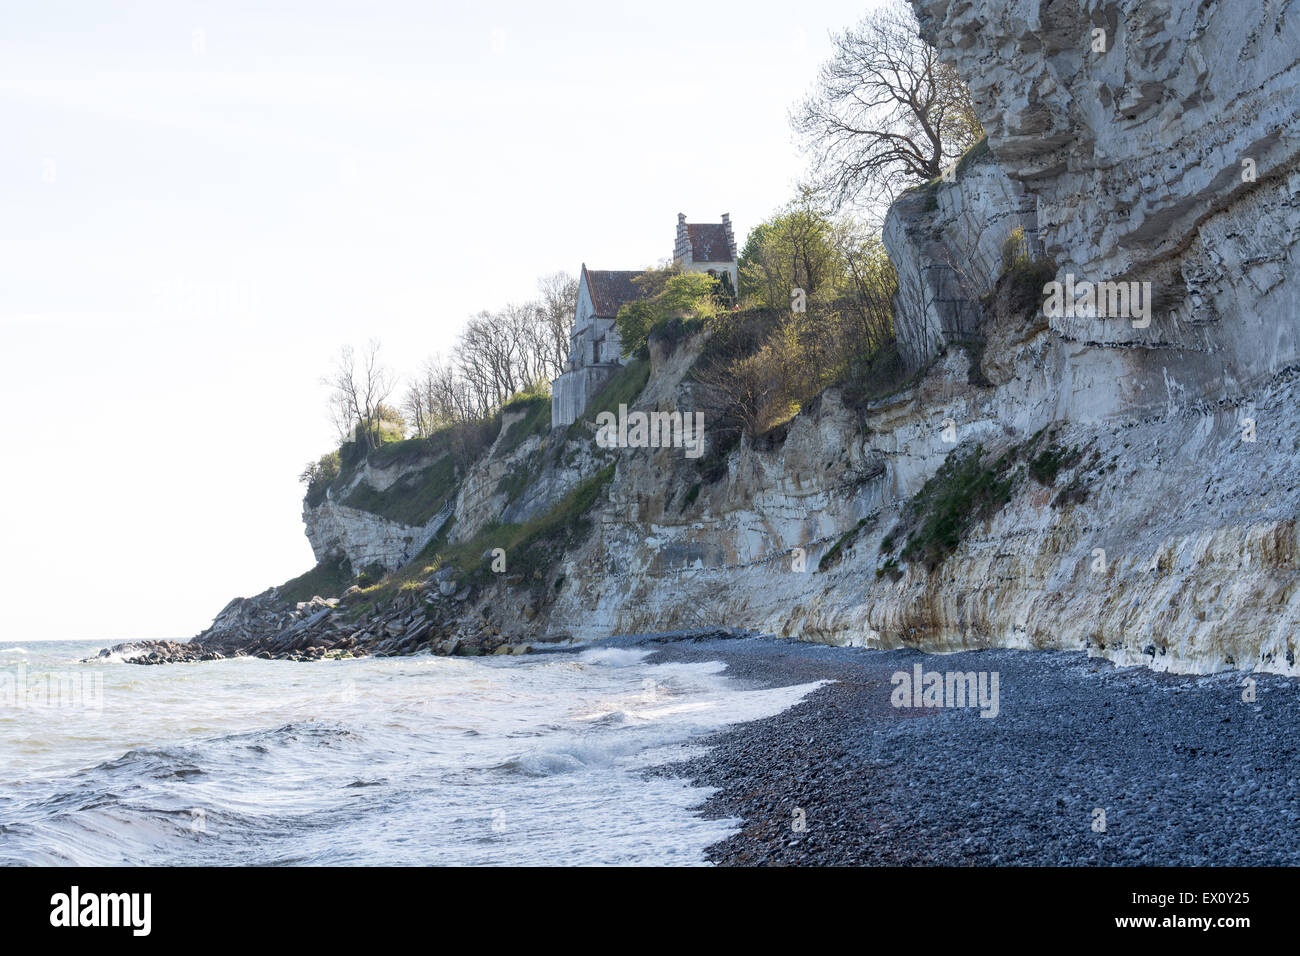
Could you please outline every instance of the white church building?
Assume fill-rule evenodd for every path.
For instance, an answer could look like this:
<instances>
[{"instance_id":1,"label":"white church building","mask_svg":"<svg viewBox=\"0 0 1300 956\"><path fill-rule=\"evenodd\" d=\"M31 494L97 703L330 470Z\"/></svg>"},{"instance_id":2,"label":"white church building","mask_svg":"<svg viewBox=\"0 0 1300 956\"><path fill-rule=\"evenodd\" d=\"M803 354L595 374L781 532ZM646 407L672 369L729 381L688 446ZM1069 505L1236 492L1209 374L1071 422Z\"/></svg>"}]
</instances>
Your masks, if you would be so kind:
<instances>
[{"instance_id":1,"label":"white church building","mask_svg":"<svg viewBox=\"0 0 1300 956\"><path fill-rule=\"evenodd\" d=\"M622 347L614 321L622 304L643 298L636 280L645 273L641 270L627 271L589 270L584 262L580 275L567 370L552 382L552 427L568 426L579 418L592 397L623 364ZM723 214L719 223L687 224L685 214L679 214L673 258L674 264L683 271L703 272L718 277L733 295L739 287L737 250L729 215Z\"/></svg>"}]
</instances>

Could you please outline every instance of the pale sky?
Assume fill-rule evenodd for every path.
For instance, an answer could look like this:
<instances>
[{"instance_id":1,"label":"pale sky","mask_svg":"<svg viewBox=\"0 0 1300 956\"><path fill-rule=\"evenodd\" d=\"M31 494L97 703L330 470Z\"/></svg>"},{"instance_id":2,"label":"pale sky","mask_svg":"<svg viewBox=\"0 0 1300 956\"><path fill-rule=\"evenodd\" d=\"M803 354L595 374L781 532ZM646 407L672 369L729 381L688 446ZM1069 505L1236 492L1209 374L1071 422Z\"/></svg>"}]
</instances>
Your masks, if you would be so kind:
<instances>
[{"instance_id":1,"label":"pale sky","mask_svg":"<svg viewBox=\"0 0 1300 956\"><path fill-rule=\"evenodd\" d=\"M314 564L301 524L300 469L335 444L320 380L341 345L379 337L390 364L405 376L429 353L448 350L469 314L533 296L538 276L561 269L643 267L671 254L677 212L704 222L730 211L738 237L790 197L804 167L786 120L829 52L828 32L854 23L875 0L475 3L298 0L294 2L5 2L0 19L0 396L7 423L0 473L0 640L186 638L201 630L227 601L280 583Z\"/></svg>"}]
</instances>

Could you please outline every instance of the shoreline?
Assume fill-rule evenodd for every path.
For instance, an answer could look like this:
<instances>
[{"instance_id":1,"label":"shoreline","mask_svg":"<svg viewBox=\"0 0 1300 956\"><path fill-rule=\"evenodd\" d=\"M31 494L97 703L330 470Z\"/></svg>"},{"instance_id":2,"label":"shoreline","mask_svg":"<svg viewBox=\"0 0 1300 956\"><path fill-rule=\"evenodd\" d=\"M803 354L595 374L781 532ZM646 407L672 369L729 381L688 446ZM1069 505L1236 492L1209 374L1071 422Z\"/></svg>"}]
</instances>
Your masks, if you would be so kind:
<instances>
[{"instance_id":1,"label":"shoreline","mask_svg":"<svg viewBox=\"0 0 1300 956\"><path fill-rule=\"evenodd\" d=\"M650 771L716 789L696 810L706 817L741 819L740 831L706 850L709 861L721 865L1099 865L1300 865L1300 813L1292 795L1300 773L1300 710L1296 706L1296 680L1269 674L1170 675L1139 667L1121 668L1079 652L995 649L944 655L834 647L782 639L661 637L610 640L654 649L650 662L722 660L726 675L758 688L831 680L780 715L737 725L699 740L706 753ZM999 673L1001 706L996 718L983 719L975 707L894 707L892 674L912 672L918 663L927 671ZM1245 678L1254 680L1254 701L1243 700Z\"/></svg>"}]
</instances>

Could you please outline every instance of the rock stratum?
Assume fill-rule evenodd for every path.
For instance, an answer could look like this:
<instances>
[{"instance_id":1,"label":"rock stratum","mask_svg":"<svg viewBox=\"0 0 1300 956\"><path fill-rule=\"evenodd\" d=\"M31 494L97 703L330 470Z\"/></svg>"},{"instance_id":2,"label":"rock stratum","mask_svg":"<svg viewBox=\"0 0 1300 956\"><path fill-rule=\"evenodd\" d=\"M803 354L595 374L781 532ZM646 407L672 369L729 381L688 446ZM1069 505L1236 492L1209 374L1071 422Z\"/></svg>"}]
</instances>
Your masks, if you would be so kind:
<instances>
[{"instance_id":1,"label":"rock stratum","mask_svg":"<svg viewBox=\"0 0 1300 956\"><path fill-rule=\"evenodd\" d=\"M120 647L123 658L148 661L246 653L305 659L363 653L486 653L622 633L739 629L832 644L942 652L995 647L1068 649L1174 672L1297 671L1300 449L1300 3L1227 4L1204 0L913 0L925 36L969 83L988 138L954 177L905 194L889 211L883 236L900 278L895 320L901 350L922 373L907 390L856 408L831 388L776 433L694 461L677 449L597 448L590 423L524 435L508 414L492 449L459 471L446 503L412 525L329 498L304 509L309 536L321 562L345 559L355 571L374 563L405 577L376 604L362 590L289 604L278 589L233 603L192 643ZM1059 279L1151 283L1150 325L1115 316L1051 315L1020 308L1000 250L1014 227ZM633 409L687 412L698 406L690 371L703 338L652 342L649 377ZM917 557L906 545L960 483L991 489L991 504L968 521L952 546ZM423 459L350 477L380 495L438 466ZM483 549L476 566L447 561L424 575L415 553ZM536 525L536 534L503 540L504 570L491 571L493 529ZM582 501L582 516L547 522Z\"/></svg>"}]
</instances>

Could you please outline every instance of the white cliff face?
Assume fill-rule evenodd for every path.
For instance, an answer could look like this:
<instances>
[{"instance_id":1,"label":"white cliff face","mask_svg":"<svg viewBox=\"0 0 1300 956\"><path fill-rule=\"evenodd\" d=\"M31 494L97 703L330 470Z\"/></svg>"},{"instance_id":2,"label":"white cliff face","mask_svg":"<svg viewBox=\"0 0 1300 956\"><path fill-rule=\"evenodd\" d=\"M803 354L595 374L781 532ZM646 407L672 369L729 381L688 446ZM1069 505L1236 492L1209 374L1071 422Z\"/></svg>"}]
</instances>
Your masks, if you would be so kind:
<instances>
[{"instance_id":1,"label":"white cliff face","mask_svg":"<svg viewBox=\"0 0 1300 956\"><path fill-rule=\"evenodd\" d=\"M884 238L901 277L896 320L901 346L918 366L937 352L941 358L917 387L856 417L831 394L793 422L784 446L735 452L726 479L700 490L695 506L680 509L682 476L659 454L624 452L598 532L567 564L565 589L549 617L552 630L587 639L613 632L704 626L747 627L809 641L942 651L991 646L1079 648L1122 662L1197 673L1236 667L1296 674L1299 557L1295 532L1300 476L1300 9L1287 4L915 0L926 34L970 82L989 137L990 156L968 163L955 180L906 195L889 213ZM1024 477L996 516L971 528L956 551L932 572L914 563L884 575L882 545L904 507L955 448L1010 449L1051 424L1061 445L1082 453L1049 487ZM968 290L989 291L1001 270L1000 244L1017 224L1060 269L1085 281L1150 281L1155 295L1153 322L1143 330L1126 317L998 317L977 329L987 342L981 367L992 388L968 385L965 353L944 347L975 331L981 316ZM861 522L840 560L819 571L818 559ZM1107 53L1090 53L1093 27L1107 30ZM945 419L955 425L957 445L942 440Z\"/></svg>"},{"instance_id":2,"label":"white cliff face","mask_svg":"<svg viewBox=\"0 0 1300 956\"><path fill-rule=\"evenodd\" d=\"M318 562L332 555L344 555L357 572L376 563L391 572L415 558L450 520L448 539L456 544L471 540L487 525L494 522L523 523L547 510L602 466L608 454L596 448L588 435L570 439L565 429L553 430L549 436L531 435L510 449L502 447L513 426L526 416L521 412L504 413L497 437L488 452L474 462L457 484L453 498L423 525L411 526L344 503L357 487L385 492L438 461L441 455L432 453L387 466L376 465L373 460L363 463L352 478L315 507L304 505L304 528Z\"/></svg>"},{"instance_id":3,"label":"white cliff face","mask_svg":"<svg viewBox=\"0 0 1300 956\"><path fill-rule=\"evenodd\" d=\"M339 553L346 557L354 570L359 571L377 563L387 570L396 569L416 555L438 531L451 512L446 509L425 525L416 527L401 524L372 513L343 505L331 500L317 507L304 509L304 521L306 532L318 561Z\"/></svg>"},{"instance_id":4,"label":"white cliff face","mask_svg":"<svg viewBox=\"0 0 1300 956\"><path fill-rule=\"evenodd\" d=\"M729 477L700 492L696 504L680 512L681 478L668 479L664 452L625 450L597 531L565 564L565 586L545 625L551 634L591 640L615 633L726 626L836 644L945 651L998 646L1080 649L1115 660L1186 672L1253 669L1295 674L1300 568L1294 517L1300 501L1300 381L1279 381L1255 397L1251 411L1278 423L1278 431L1243 442L1239 408L1186 408L1152 420L1060 425L1059 443L1082 448L1084 462L1061 473L1050 488L1026 478L993 521L977 526L934 574L910 564L897 582L882 574L881 540L892 531L900 511L954 448L942 439L942 418L960 421L960 448L1012 438L1003 395L964 385L964 358L952 356L914 391L867 416L868 431L829 394L819 410L796 420L783 448L763 453L744 448L733 456ZM864 518L863 530L829 570L817 570L821 556ZM1052 507L1054 497L1078 477L1088 493L1085 502Z\"/></svg>"},{"instance_id":5,"label":"white cliff face","mask_svg":"<svg viewBox=\"0 0 1300 956\"><path fill-rule=\"evenodd\" d=\"M1148 329L1114 318L1060 317L1051 324L1065 339L1084 343L1138 345L1164 350L1171 376L1194 387L1226 389L1261 380L1299 359L1300 290L1294 280L1300 257L1300 10L1290 3L1201 3L1190 0L913 0L925 35L968 81L994 157L1009 175L1035 197L1038 230L1047 255L1066 273L1093 282L1112 280L1150 281L1155 297L1155 315ZM1104 31L1104 52L1094 51L1095 31Z\"/></svg>"},{"instance_id":6,"label":"white cliff face","mask_svg":"<svg viewBox=\"0 0 1300 956\"><path fill-rule=\"evenodd\" d=\"M491 522L523 523L546 511L601 466L601 456L595 453L594 443L582 440L569 440L565 428L552 429L547 436L533 435L506 454L499 447L513 422L507 415L492 451L473 465L462 484L454 505L456 520L449 537L458 544L471 540ZM516 479L516 487L511 489L511 479Z\"/></svg>"},{"instance_id":7,"label":"white cliff face","mask_svg":"<svg viewBox=\"0 0 1300 956\"><path fill-rule=\"evenodd\" d=\"M440 456L429 454L385 465L371 460L364 461L344 486L330 491L324 501L314 507L304 502L303 517L305 531L318 563L334 555L343 555L357 572L376 564L388 570L396 569L419 552L450 517L451 509L445 509L421 526L409 526L343 503L356 488L363 486L378 492L387 491L404 478L432 464Z\"/></svg>"},{"instance_id":8,"label":"white cliff face","mask_svg":"<svg viewBox=\"0 0 1300 956\"><path fill-rule=\"evenodd\" d=\"M1030 250L1037 251L1036 203L1019 182L1008 177L1002 166L984 150L964 167L951 181L904 193L888 210L882 235L896 267L899 285L894 311L909 318L897 326L900 350L911 367L920 368L938 351L975 334L980 321L979 298L990 291L1003 270L1002 249L1014 230L1021 229Z\"/></svg>"}]
</instances>

